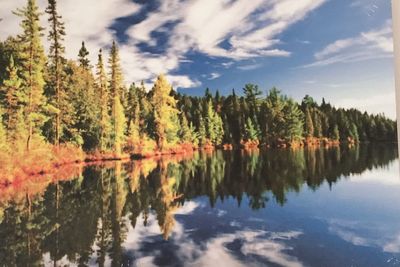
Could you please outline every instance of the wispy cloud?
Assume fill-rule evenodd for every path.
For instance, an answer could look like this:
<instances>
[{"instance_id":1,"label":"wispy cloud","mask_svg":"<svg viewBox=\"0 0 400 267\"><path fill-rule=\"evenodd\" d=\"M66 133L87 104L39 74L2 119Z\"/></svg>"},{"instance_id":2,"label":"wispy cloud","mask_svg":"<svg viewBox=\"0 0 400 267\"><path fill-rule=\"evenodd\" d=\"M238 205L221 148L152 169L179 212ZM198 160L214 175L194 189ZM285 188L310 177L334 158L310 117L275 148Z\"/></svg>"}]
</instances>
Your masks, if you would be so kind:
<instances>
[{"instance_id":1,"label":"wispy cloud","mask_svg":"<svg viewBox=\"0 0 400 267\"><path fill-rule=\"evenodd\" d=\"M186 57L188 52L198 52L208 56L239 60L258 57L279 56L289 56L290 52L278 48L280 41L277 36L296 22L303 19L327 0L289 0L273 1L255 0L250 2L245 0L232 1L220 0L191 0L183 2L178 0L163 1L160 7L151 13L141 22L130 27L127 31L130 46L137 46L142 43L149 45L157 45L157 38L153 33L157 32L163 25L172 24L167 42L167 47L161 55L148 55L138 54L146 62L148 57L154 57L163 72L167 73L171 71L179 69L179 62ZM146 73L151 73L145 76L137 74L137 78L148 78L156 75L156 71L151 68L146 68ZM222 66L228 68L234 63L226 62ZM164 59L168 59L170 64L164 64ZM222 46L224 42L228 46Z\"/></svg>"},{"instance_id":2,"label":"wispy cloud","mask_svg":"<svg viewBox=\"0 0 400 267\"><path fill-rule=\"evenodd\" d=\"M216 72L214 72L210 74L208 78L208 80L213 80L218 78L221 77L221 74Z\"/></svg>"},{"instance_id":3,"label":"wispy cloud","mask_svg":"<svg viewBox=\"0 0 400 267\"><path fill-rule=\"evenodd\" d=\"M261 65L263 64L250 64L248 65L243 65L236 67L239 69L245 71L257 69L263 66Z\"/></svg>"},{"instance_id":4,"label":"wispy cloud","mask_svg":"<svg viewBox=\"0 0 400 267\"><path fill-rule=\"evenodd\" d=\"M129 37L120 48L123 67L126 74L126 82L137 82L143 80L148 83L161 73L165 73L171 77L175 87L192 87L199 86L200 82L185 74L173 75L179 72L181 64L187 62L187 54L194 52L208 56L224 58L237 61L245 59L260 57L288 57L291 53L278 47L280 43L279 35L295 23L303 19L327 0L285 0L275 1L255 0L251 1L243 0L232 1L226 0L168 0L160 2L160 6L155 10L147 13L144 19L128 28L124 35ZM77 4L73 1L59 1L60 13L66 23L67 36L66 43L68 58L76 58L81 41L85 41L88 48L91 52L91 58L94 64L96 57L96 53L99 48L107 48L113 39L116 39L116 33L111 27L118 18L132 16L143 11L140 4L127 0L87 0ZM18 18L11 14L12 10L25 5L25 0L15 0L2 3L0 17L4 19L0 23L0 39L19 32ZM159 40L155 33L166 32L167 27L169 33L163 41L164 48L156 53L144 49L142 45L153 46L158 45ZM39 0L39 5L43 11L47 4L46 0ZM45 15L42 19L43 25L47 25L47 19ZM228 68L232 63L227 62L224 67Z\"/></svg>"},{"instance_id":5,"label":"wispy cloud","mask_svg":"<svg viewBox=\"0 0 400 267\"><path fill-rule=\"evenodd\" d=\"M330 44L314 55L316 61L302 67L313 67L331 65L331 64L363 61L371 59L393 57L393 45L391 25L389 20L382 28L366 32L362 32L359 36L338 40Z\"/></svg>"}]
</instances>

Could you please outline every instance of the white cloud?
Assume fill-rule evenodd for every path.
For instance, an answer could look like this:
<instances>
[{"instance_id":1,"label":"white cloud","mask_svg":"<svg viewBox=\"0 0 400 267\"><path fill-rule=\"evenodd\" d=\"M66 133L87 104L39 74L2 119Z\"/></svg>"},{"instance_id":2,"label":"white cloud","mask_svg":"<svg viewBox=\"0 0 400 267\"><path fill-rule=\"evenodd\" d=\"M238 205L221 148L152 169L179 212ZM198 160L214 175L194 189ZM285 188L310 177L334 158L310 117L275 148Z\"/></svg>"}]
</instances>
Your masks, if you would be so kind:
<instances>
[{"instance_id":1,"label":"white cloud","mask_svg":"<svg viewBox=\"0 0 400 267\"><path fill-rule=\"evenodd\" d=\"M222 57L233 60L239 60L258 57L279 56L289 56L290 52L277 48L280 43L279 35L293 24L304 18L327 0L255 0L251 1L243 0L232 1L228 0L167 0L162 2L158 9L148 14L144 20L128 29L126 33L129 37L126 43L120 47L122 63L126 77L126 82L138 82L143 80L148 83L154 80L157 75L161 73L168 74L174 87L193 87L200 86L200 82L186 75L171 75L178 71L181 64L187 61L187 54L193 51L216 57ZM115 32L109 28L117 18L134 15L141 10L141 6L133 1L125 0L89 0L81 1L78 6L76 1L71 0L59 1L59 10L66 24L67 37L65 43L68 58L76 58L82 41L86 42L92 64L96 63L98 48L107 48L115 37ZM4 19L0 23L0 38L4 38L11 34L15 34L19 32L18 18L11 14L12 10L25 5L25 0L4 1L0 10L0 17ZM160 54L145 53L139 48L138 43L145 43L150 46L158 45L157 40L152 33L156 31L165 33L167 29L163 26L167 23L175 23L165 43L166 47ZM44 10L47 0L38 0L40 8ZM42 17L43 25L48 24L46 15ZM227 68L233 63L227 62L221 65Z\"/></svg>"},{"instance_id":2,"label":"white cloud","mask_svg":"<svg viewBox=\"0 0 400 267\"><path fill-rule=\"evenodd\" d=\"M209 80L213 80L218 78L221 77L221 74L216 72L212 72L212 74L211 72L208 78Z\"/></svg>"},{"instance_id":3,"label":"white cloud","mask_svg":"<svg viewBox=\"0 0 400 267\"><path fill-rule=\"evenodd\" d=\"M237 68L244 71L257 69L263 66L261 65L263 64L249 64L251 65L246 65L238 66Z\"/></svg>"},{"instance_id":4,"label":"white cloud","mask_svg":"<svg viewBox=\"0 0 400 267\"><path fill-rule=\"evenodd\" d=\"M130 37L129 45L136 45L144 41L147 45L157 45L157 40L151 36L153 32L160 31L161 26L172 22L177 23L170 31L167 47L161 55L153 55L158 66L162 66L165 73L178 69L180 62L185 59L188 52L193 51L216 57L224 57L229 59L238 60L257 57L272 56L289 56L290 52L275 48L280 42L277 36L298 20L303 19L307 14L321 5L326 0L289 0L275 1L255 0L250 2L245 0L232 1L222 0L191 0L183 2L178 0L163 1L159 8L148 15L145 20L129 28L127 33ZM171 65L166 67L162 58L166 56L170 59ZM228 69L234 62L226 62L221 65ZM146 71L151 72L153 77L158 72L147 67ZM221 46L223 42L228 43L228 48ZM152 55L140 55L145 58ZM196 80L191 85L197 85Z\"/></svg>"},{"instance_id":5,"label":"white cloud","mask_svg":"<svg viewBox=\"0 0 400 267\"><path fill-rule=\"evenodd\" d=\"M392 108L390 114L384 114L394 119L395 109L395 91L388 93L380 93L376 95L364 96L362 98L358 97L341 98L334 103L337 106L345 108L354 108L363 111L367 111L374 114L382 113L382 110L389 110L388 107Z\"/></svg>"},{"instance_id":6,"label":"white cloud","mask_svg":"<svg viewBox=\"0 0 400 267\"><path fill-rule=\"evenodd\" d=\"M376 30L372 30L368 32L362 32L359 36L338 40L330 44L320 51L314 54L316 61L302 67L309 67L324 66L339 63L354 62L363 61L371 59L393 57L393 43L391 26L391 22L389 21L381 28Z\"/></svg>"}]
</instances>

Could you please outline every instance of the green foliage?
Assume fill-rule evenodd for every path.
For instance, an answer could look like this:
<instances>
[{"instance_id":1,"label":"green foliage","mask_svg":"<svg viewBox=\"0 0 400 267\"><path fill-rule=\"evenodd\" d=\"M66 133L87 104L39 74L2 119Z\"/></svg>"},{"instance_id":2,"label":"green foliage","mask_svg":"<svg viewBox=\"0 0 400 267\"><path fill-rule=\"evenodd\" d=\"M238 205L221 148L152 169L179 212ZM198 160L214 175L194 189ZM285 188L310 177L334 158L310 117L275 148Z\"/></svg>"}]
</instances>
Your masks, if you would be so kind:
<instances>
[{"instance_id":1,"label":"green foliage","mask_svg":"<svg viewBox=\"0 0 400 267\"><path fill-rule=\"evenodd\" d=\"M100 110L100 123L99 127L100 131L99 139L99 149L103 152L111 147L111 128L112 128L110 116L110 105L109 107L110 100L110 96L107 84L107 78L104 66L103 59L102 51L100 48L98 56L98 61L96 65L96 82L95 86L97 91L95 95L97 96L97 102L99 106Z\"/></svg>"},{"instance_id":2,"label":"green foliage","mask_svg":"<svg viewBox=\"0 0 400 267\"><path fill-rule=\"evenodd\" d=\"M305 132L305 136L308 137L313 137L314 135L314 124L311 115L310 109L308 108L306 108L305 115L305 126L304 124Z\"/></svg>"},{"instance_id":3,"label":"green foliage","mask_svg":"<svg viewBox=\"0 0 400 267\"><path fill-rule=\"evenodd\" d=\"M28 125L28 136L26 142L27 149L29 150L33 138L36 136L40 138L41 132L41 127L47 119L43 112L43 107L45 104L45 99L43 93L43 88L45 83L43 75L45 64L45 59L44 50L41 41L42 32L43 28L39 24L39 17L40 13L35 0L28 0L26 8L18 9L15 14L22 18L21 24L22 34L18 36L20 44L20 49L19 51L22 63L21 72L24 90L27 97L24 113L27 125Z\"/></svg>"},{"instance_id":4,"label":"green foliage","mask_svg":"<svg viewBox=\"0 0 400 267\"><path fill-rule=\"evenodd\" d=\"M3 81L3 85L0 88L2 103L1 103L5 110L4 118L5 126L5 130L7 133L7 142L13 146L15 150L19 151L25 147L25 143L27 136L27 131L24 119L24 112L23 108L26 103L26 96L23 90L22 85L22 80L18 76L17 72L18 70L14 64L13 56L11 56L9 64L7 68L7 79Z\"/></svg>"},{"instance_id":5,"label":"green foliage","mask_svg":"<svg viewBox=\"0 0 400 267\"><path fill-rule=\"evenodd\" d=\"M245 139L247 140L254 141L259 140L260 131L254 124L250 118L248 118L246 122L245 129Z\"/></svg>"},{"instance_id":6,"label":"green foliage","mask_svg":"<svg viewBox=\"0 0 400 267\"><path fill-rule=\"evenodd\" d=\"M82 44L78 54L78 60L80 64L80 68L81 67L87 70L90 68L90 62L88 58L87 58L89 54L89 51L86 49L85 44L83 41Z\"/></svg>"},{"instance_id":7,"label":"green foliage","mask_svg":"<svg viewBox=\"0 0 400 267\"><path fill-rule=\"evenodd\" d=\"M114 41L111 50L109 59L110 69L110 83L109 87L112 99L111 108L112 111L111 116L112 127L113 129L111 136L112 141L113 145L113 150L117 155L121 154L124 140L126 119L125 116L124 107L121 100L125 94L124 91L123 78L121 69L118 49Z\"/></svg>"},{"instance_id":8,"label":"green foliage","mask_svg":"<svg viewBox=\"0 0 400 267\"><path fill-rule=\"evenodd\" d=\"M162 151L167 143L173 143L177 142L178 123L177 115L179 111L176 107L176 100L170 95L172 87L167 81L164 75L160 75L157 79L152 90L151 100L150 101L153 107L153 111L155 130L155 135L157 142L158 146Z\"/></svg>"}]
</instances>

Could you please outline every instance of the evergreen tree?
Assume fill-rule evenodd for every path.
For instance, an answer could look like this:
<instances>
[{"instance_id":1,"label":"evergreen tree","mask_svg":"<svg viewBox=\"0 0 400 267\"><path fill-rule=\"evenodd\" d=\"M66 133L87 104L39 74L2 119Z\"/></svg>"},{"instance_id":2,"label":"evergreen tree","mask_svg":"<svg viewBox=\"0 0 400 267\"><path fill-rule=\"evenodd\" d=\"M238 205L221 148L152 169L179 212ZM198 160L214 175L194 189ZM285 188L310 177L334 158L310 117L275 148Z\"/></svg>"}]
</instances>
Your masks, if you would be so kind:
<instances>
[{"instance_id":1,"label":"evergreen tree","mask_svg":"<svg viewBox=\"0 0 400 267\"><path fill-rule=\"evenodd\" d=\"M26 96L23 91L22 84L22 80L18 76L17 72L17 68L15 67L13 58L11 55L10 63L7 69L8 76L6 80L4 80L3 85L0 90L3 96L2 99L3 99L2 103L6 111L4 115L7 134L7 141L13 145L14 149L19 150L24 141L26 140L27 134L24 120L23 111L23 107L26 100Z\"/></svg>"},{"instance_id":2,"label":"evergreen tree","mask_svg":"<svg viewBox=\"0 0 400 267\"><path fill-rule=\"evenodd\" d=\"M249 116L246 122L245 129L245 134L246 132L245 139L251 141L255 141L259 139L259 135L260 133L259 129L257 129L256 125L255 127L252 121Z\"/></svg>"},{"instance_id":3,"label":"evergreen tree","mask_svg":"<svg viewBox=\"0 0 400 267\"><path fill-rule=\"evenodd\" d=\"M350 132L350 136L355 142L359 142L359 136L357 127L355 123L352 123L351 125Z\"/></svg>"},{"instance_id":4,"label":"evergreen tree","mask_svg":"<svg viewBox=\"0 0 400 267\"><path fill-rule=\"evenodd\" d=\"M65 48L62 43L65 37L65 26L63 21L62 23L62 16L58 14L57 7L57 0L48 0L48 5L45 11L49 16L50 31L48 37L49 42L50 40L50 51L49 55L50 63L50 81L53 87L54 87L53 96L55 96L55 105L58 110L56 114L55 127L55 138L54 142L57 146L60 142L60 140L62 133L62 116L70 110L63 108L62 102L64 94L62 86L63 71L63 67L65 63L64 55L65 51Z\"/></svg>"},{"instance_id":5,"label":"evergreen tree","mask_svg":"<svg viewBox=\"0 0 400 267\"><path fill-rule=\"evenodd\" d=\"M340 135L338 126L339 125L335 124L333 129L333 133L331 138L334 140L338 141L340 139Z\"/></svg>"},{"instance_id":6,"label":"evergreen tree","mask_svg":"<svg viewBox=\"0 0 400 267\"><path fill-rule=\"evenodd\" d=\"M110 107L109 109L110 97L109 92L107 84L107 79L103 61L102 51L100 48L98 56L98 61L96 65L96 81L98 92L97 91L99 100L98 101L100 108L100 151L104 151L110 147L110 143L111 129L112 127L110 121Z\"/></svg>"},{"instance_id":7,"label":"evergreen tree","mask_svg":"<svg viewBox=\"0 0 400 267\"><path fill-rule=\"evenodd\" d=\"M164 75L160 75L157 79L152 90L152 94L151 101L153 108L153 112L155 128L155 135L158 146L160 150L164 149L166 144L169 143L173 144L177 141L176 139L178 130L177 125L174 125L173 121L177 121L176 119L178 112L176 105L176 101L170 94L173 87L169 84ZM168 141L168 137L170 138Z\"/></svg>"},{"instance_id":8,"label":"evergreen tree","mask_svg":"<svg viewBox=\"0 0 400 267\"><path fill-rule=\"evenodd\" d=\"M206 125L204 119L201 117L200 117L198 133L199 138L199 142L201 146L204 146L206 144L207 140L207 134Z\"/></svg>"},{"instance_id":9,"label":"evergreen tree","mask_svg":"<svg viewBox=\"0 0 400 267\"><path fill-rule=\"evenodd\" d=\"M86 49L85 44L83 41L82 44L78 54L78 60L80 64L80 68L81 67L86 70L88 70L90 67L90 62L88 58L87 58L89 54L89 51Z\"/></svg>"},{"instance_id":10,"label":"evergreen tree","mask_svg":"<svg viewBox=\"0 0 400 267\"><path fill-rule=\"evenodd\" d=\"M43 93L44 80L43 76L43 72L45 64L45 57L43 47L40 39L42 35L42 28L39 24L39 14L38 7L35 0L28 0L25 8L17 10L16 14L22 18L21 26L23 31L19 38L21 49L20 53L22 62L21 72L23 79L23 85L27 99L24 112L26 123L28 126L28 134L26 142L26 147L28 151L31 146L32 139L36 136L40 136L42 132L40 128L46 120L46 118L42 111L45 104L45 99Z\"/></svg>"},{"instance_id":11,"label":"evergreen tree","mask_svg":"<svg viewBox=\"0 0 400 267\"><path fill-rule=\"evenodd\" d=\"M292 99L288 99L285 106L284 111L285 116L284 133L282 137L288 141L289 142L297 141L301 139L303 132L303 114L299 108L297 103L295 103Z\"/></svg>"},{"instance_id":12,"label":"evergreen tree","mask_svg":"<svg viewBox=\"0 0 400 267\"><path fill-rule=\"evenodd\" d=\"M306 108L305 113L305 126L304 124L305 132L305 136L309 138L314 136L314 128L313 121L311 116L311 112L309 108Z\"/></svg>"},{"instance_id":13,"label":"evergreen tree","mask_svg":"<svg viewBox=\"0 0 400 267\"><path fill-rule=\"evenodd\" d=\"M179 130L179 137L182 143L190 143L192 140L192 132L188 124L188 122L185 115L181 112L180 115L180 126L181 126Z\"/></svg>"},{"instance_id":14,"label":"evergreen tree","mask_svg":"<svg viewBox=\"0 0 400 267\"><path fill-rule=\"evenodd\" d=\"M124 93L124 89L122 73L120 65L119 52L115 42L113 42L110 54L109 62L110 68L110 79L109 86L110 92L112 99L111 107L112 113L111 118L113 129L112 135L113 143L113 150L118 156L122 150L122 144L124 137L125 127L124 123L125 123L124 107L121 102L121 98L123 98Z\"/></svg>"}]
</instances>

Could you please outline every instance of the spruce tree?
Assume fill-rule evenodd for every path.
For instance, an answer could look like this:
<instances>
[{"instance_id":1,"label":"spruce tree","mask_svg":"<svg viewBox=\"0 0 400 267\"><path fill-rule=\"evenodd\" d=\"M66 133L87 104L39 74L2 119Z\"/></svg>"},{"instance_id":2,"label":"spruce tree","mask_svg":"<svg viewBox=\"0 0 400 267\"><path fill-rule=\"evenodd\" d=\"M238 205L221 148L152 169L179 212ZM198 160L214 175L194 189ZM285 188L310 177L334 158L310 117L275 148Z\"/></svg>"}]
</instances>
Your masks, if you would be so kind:
<instances>
[{"instance_id":1,"label":"spruce tree","mask_svg":"<svg viewBox=\"0 0 400 267\"><path fill-rule=\"evenodd\" d=\"M50 83L54 86L53 97L55 97L54 104L58 110L56 115L55 126L55 137L54 144L59 145L62 133L62 117L65 113L69 111L68 108L64 108L62 103L64 99L62 99L64 96L62 78L63 80L63 71L65 63L64 55L65 51L65 48L62 43L65 37L65 26L63 21L62 23L62 16L58 14L57 5L57 0L48 0L48 5L45 11L49 16L50 31L48 37L49 42L50 40L50 51L49 55L50 63Z\"/></svg>"},{"instance_id":2,"label":"spruce tree","mask_svg":"<svg viewBox=\"0 0 400 267\"><path fill-rule=\"evenodd\" d=\"M125 119L124 108L121 102L122 94L124 94L123 78L120 63L119 52L115 42L114 40L111 50L109 59L110 77L109 88L112 99L111 108L111 117L113 132L112 130L113 150L118 156L122 151L122 144L124 139L125 125Z\"/></svg>"},{"instance_id":3,"label":"spruce tree","mask_svg":"<svg viewBox=\"0 0 400 267\"><path fill-rule=\"evenodd\" d=\"M26 96L23 91L22 84L22 80L19 78L17 73L18 69L15 67L13 57L11 57L9 66L7 68L8 78L3 81L3 85L1 88L1 92L4 96L2 105L5 107L5 126L7 133L7 141L13 145L18 150L22 144L26 139L27 130L25 124L23 113L23 106L26 100Z\"/></svg>"},{"instance_id":4,"label":"spruce tree","mask_svg":"<svg viewBox=\"0 0 400 267\"><path fill-rule=\"evenodd\" d=\"M78 54L78 60L80 64L80 68L81 67L86 70L89 70L90 66L90 62L88 58L89 52L86 48L84 42L82 42L82 44Z\"/></svg>"},{"instance_id":5,"label":"spruce tree","mask_svg":"<svg viewBox=\"0 0 400 267\"><path fill-rule=\"evenodd\" d=\"M46 120L46 117L42 111L45 104L45 99L43 93L44 82L43 73L45 62L44 50L41 42L41 38L43 29L39 24L39 18L40 14L35 0L28 0L25 8L19 9L14 13L22 18L21 26L23 31L19 38L21 49L20 53L22 62L21 72L23 79L23 85L25 93L27 97L24 113L26 123L28 127L28 133L26 143L27 150L30 149L33 137L41 135L41 130L40 128Z\"/></svg>"},{"instance_id":6,"label":"spruce tree","mask_svg":"<svg viewBox=\"0 0 400 267\"><path fill-rule=\"evenodd\" d=\"M182 143L190 143L192 140L192 133L190 127L189 127L187 119L184 113L182 111L180 114L180 126L181 126L179 130L179 137Z\"/></svg>"},{"instance_id":7,"label":"spruce tree","mask_svg":"<svg viewBox=\"0 0 400 267\"><path fill-rule=\"evenodd\" d=\"M259 131L255 126L250 118L251 117L249 117L246 122L245 129L245 139L249 141L254 141L258 140L259 136Z\"/></svg>"},{"instance_id":8,"label":"spruce tree","mask_svg":"<svg viewBox=\"0 0 400 267\"><path fill-rule=\"evenodd\" d=\"M96 65L96 82L98 90L98 96L99 100L98 100L100 107L100 151L104 152L108 148L110 144L111 127L110 118L110 110L109 106L110 100L109 92L107 84L107 79L105 70L103 60L102 50L100 48L98 56L98 61Z\"/></svg>"},{"instance_id":9,"label":"spruce tree","mask_svg":"<svg viewBox=\"0 0 400 267\"><path fill-rule=\"evenodd\" d=\"M305 113L305 123L304 128L305 126L305 136L309 138L314 136L314 128L313 121L311 116L311 112L309 108L306 108Z\"/></svg>"},{"instance_id":10,"label":"spruce tree","mask_svg":"<svg viewBox=\"0 0 400 267\"><path fill-rule=\"evenodd\" d=\"M340 139L340 135L338 126L336 123L333 128L332 138L331 136L331 138L336 141L338 141Z\"/></svg>"},{"instance_id":11,"label":"spruce tree","mask_svg":"<svg viewBox=\"0 0 400 267\"><path fill-rule=\"evenodd\" d=\"M173 87L169 84L164 75L160 75L157 79L152 90L152 94L151 101L153 108L153 112L155 128L155 133L157 144L160 150L163 150L167 143L173 143L177 140L168 140L168 136L173 138L175 132L175 138L177 137L178 127L172 122L177 121L176 118L179 111L177 110L176 105L176 100L170 94Z\"/></svg>"}]
</instances>

